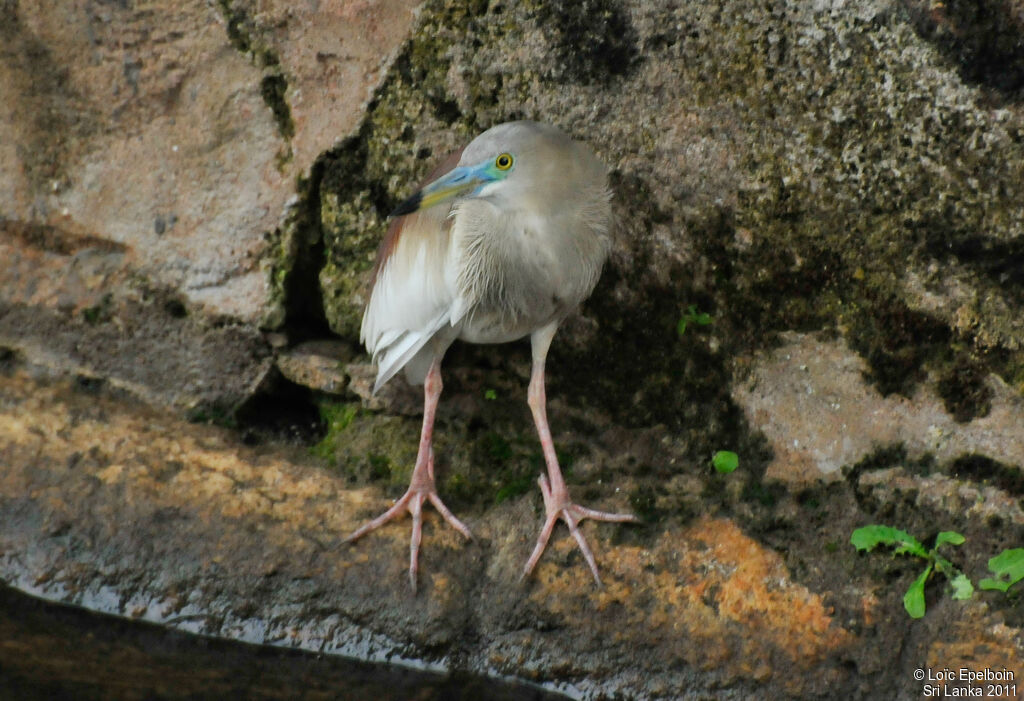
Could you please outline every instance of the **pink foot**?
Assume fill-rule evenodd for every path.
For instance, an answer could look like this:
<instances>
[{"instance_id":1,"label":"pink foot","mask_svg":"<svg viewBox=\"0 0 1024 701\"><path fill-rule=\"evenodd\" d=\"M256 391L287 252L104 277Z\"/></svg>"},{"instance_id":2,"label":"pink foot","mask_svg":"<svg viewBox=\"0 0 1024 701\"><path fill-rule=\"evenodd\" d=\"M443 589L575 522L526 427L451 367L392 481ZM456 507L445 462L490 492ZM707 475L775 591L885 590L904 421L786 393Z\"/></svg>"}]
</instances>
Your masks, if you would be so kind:
<instances>
[{"instance_id":1,"label":"pink foot","mask_svg":"<svg viewBox=\"0 0 1024 701\"><path fill-rule=\"evenodd\" d=\"M598 587L602 585L595 559L578 525L579 521L588 518L595 520L613 522L635 522L639 520L631 514L619 514L599 511L580 506L570 501L567 488L561 480L557 480L555 488L552 488L546 476L541 475L538 480L543 496L547 515L535 548L524 569L523 578L529 576L539 560L544 551L557 520L562 519L568 526L587 562Z\"/></svg>"},{"instance_id":2,"label":"pink foot","mask_svg":"<svg viewBox=\"0 0 1024 701\"><path fill-rule=\"evenodd\" d=\"M409 573L411 586L415 593L417 587L418 553L422 536L422 506L428 500L432 503L446 521L467 539L473 538L470 531L446 506L438 495L434 479L433 460L433 453L431 449L424 469L419 465L415 468L408 490L391 508L381 515L365 524L346 538L345 542L352 542L369 532L376 529L407 511L412 515L413 522L410 546L410 564Z\"/></svg>"}]
</instances>

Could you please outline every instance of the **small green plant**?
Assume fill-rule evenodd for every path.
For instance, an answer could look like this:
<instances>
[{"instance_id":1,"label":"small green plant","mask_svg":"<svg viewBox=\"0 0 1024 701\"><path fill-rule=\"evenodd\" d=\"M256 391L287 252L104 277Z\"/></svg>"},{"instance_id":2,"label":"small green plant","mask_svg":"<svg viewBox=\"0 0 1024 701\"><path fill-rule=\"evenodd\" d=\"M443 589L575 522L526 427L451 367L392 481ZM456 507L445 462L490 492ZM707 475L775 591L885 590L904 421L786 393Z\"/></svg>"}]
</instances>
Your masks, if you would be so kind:
<instances>
[{"instance_id":1,"label":"small green plant","mask_svg":"<svg viewBox=\"0 0 1024 701\"><path fill-rule=\"evenodd\" d=\"M95 305L85 308L81 312L82 317L89 325L96 325L102 322L109 321L112 316L113 308L113 298L111 293L105 293Z\"/></svg>"},{"instance_id":2,"label":"small green plant","mask_svg":"<svg viewBox=\"0 0 1024 701\"><path fill-rule=\"evenodd\" d=\"M712 318L708 313L702 312L698 312L696 305L691 304L683 314L677 325L677 332L680 338L684 335L688 325L693 324L700 326L706 326L712 323Z\"/></svg>"},{"instance_id":3,"label":"small green plant","mask_svg":"<svg viewBox=\"0 0 1024 701\"><path fill-rule=\"evenodd\" d=\"M1005 592L1012 586L1024 579L1024 548L1008 549L988 561L989 570L993 573L994 577L982 579L979 583L979 587L984 590L997 590Z\"/></svg>"},{"instance_id":4,"label":"small green plant","mask_svg":"<svg viewBox=\"0 0 1024 701\"><path fill-rule=\"evenodd\" d=\"M739 457L735 452L729 451L717 451L712 458L712 464L716 471L721 474L728 474L736 470L739 464Z\"/></svg>"},{"instance_id":5,"label":"small green plant","mask_svg":"<svg viewBox=\"0 0 1024 701\"><path fill-rule=\"evenodd\" d=\"M498 396L496 390L488 388L484 392L484 398L491 401L496 400Z\"/></svg>"},{"instance_id":6,"label":"small green plant","mask_svg":"<svg viewBox=\"0 0 1024 701\"><path fill-rule=\"evenodd\" d=\"M947 559L938 553L938 549L944 544L961 545L965 539L961 534L951 531L943 531L936 536L934 545L929 551L914 537L899 529L881 525L870 525L855 530L851 535L850 541L858 550L869 551L878 545L893 546L895 555L910 554L924 559L927 564L925 568L908 589L904 596L904 606L910 616L916 619L924 616L926 608L924 592L925 585L934 571L943 572L953 589L952 599L961 600L969 599L973 595L974 589L973 585L967 577Z\"/></svg>"}]
</instances>

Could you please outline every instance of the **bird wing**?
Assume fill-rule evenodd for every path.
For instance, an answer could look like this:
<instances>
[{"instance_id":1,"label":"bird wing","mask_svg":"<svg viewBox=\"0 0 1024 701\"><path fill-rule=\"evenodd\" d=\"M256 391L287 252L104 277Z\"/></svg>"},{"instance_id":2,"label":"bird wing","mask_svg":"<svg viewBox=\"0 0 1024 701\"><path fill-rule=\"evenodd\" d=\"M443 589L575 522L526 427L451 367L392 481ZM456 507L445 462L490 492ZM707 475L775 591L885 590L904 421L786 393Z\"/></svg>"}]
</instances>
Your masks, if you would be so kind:
<instances>
[{"instance_id":1,"label":"bird wing","mask_svg":"<svg viewBox=\"0 0 1024 701\"><path fill-rule=\"evenodd\" d=\"M446 273L451 223L449 206L438 205L393 220L379 248L371 286L370 298L363 316L360 337L379 366L374 392L411 361L437 333L453 325L451 310L456 296L451 275ZM427 178L428 183L455 167L461 156L460 150L451 154Z\"/></svg>"}]
</instances>

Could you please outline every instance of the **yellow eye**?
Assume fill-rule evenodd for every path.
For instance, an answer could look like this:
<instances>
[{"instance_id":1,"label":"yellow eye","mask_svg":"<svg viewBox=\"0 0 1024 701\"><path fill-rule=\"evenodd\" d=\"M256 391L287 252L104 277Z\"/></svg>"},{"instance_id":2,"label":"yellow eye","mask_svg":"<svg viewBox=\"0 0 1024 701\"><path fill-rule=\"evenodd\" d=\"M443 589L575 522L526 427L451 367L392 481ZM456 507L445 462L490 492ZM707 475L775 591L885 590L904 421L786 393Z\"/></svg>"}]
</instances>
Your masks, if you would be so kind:
<instances>
[{"instance_id":1,"label":"yellow eye","mask_svg":"<svg viewBox=\"0 0 1024 701\"><path fill-rule=\"evenodd\" d=\"M495 166L500 170L505 171L510 169L513 164L513 157L507 153L502 153L495 159Z\"/></svg>"}]
</instances>

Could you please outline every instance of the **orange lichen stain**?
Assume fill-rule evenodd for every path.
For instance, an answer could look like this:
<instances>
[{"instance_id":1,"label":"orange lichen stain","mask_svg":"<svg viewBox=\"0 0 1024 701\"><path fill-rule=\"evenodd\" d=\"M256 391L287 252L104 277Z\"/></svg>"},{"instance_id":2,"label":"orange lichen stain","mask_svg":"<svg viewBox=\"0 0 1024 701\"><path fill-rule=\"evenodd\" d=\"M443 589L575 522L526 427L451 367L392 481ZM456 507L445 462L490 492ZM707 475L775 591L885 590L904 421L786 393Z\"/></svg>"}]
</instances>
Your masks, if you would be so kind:
<instances>
[{"instance_id":1,"label":"orange lichen stain","mask_svg":"<svg viewBox=\"0 0 1024 701\"><path fill-rule=\"evenodd\" d=\"M535 588L530 597L551 611L583 626L589 610L613 610L623 630L642 627L647 640L668 643L680 639L678 654L690 664L706 669L719 669L745 678L765 680L777 672L780 651L792 666L805 668L852 641L852 635L833 621L820 596L793 581L780 556L744 534L731 520L704 518L681 533L665 533L649 548L625 546L613 547L594 538L592 529L587 535L597 555L605 587L595 588L584 562L565 557L575 544L569 538L552 543L534 574L541 586ZM645 595L638 601L638 591Z\"/></svg>"},{"instance_id":2,"label":"orange lichen stain","mask_svg":"<svg viewBox=\"0 0 1024 701\"><path fill-rule=\"evenodd\" d=\"M951 669L959 677L961 669L977 673L989 671L996 673L1013 673L1008 688L1002 684L980 680L970 683L975 690L979 689L989 698L1015 699L1020 697L1009 694L1015 684L1018 694L1024 684L1024 661L1018 641L1022 631L1008 627L1001 623L986 626L980 614L954 625L953 641L936 641L928 648L926 667L933 670Z\"/></svg>"},{"instance_id":3,"label":"orange lichen stain","mask_svg":"<svg viewBox=\"0 0 1024 701\"><path fill-rule=\"evenodd\" d=\"M124 464L113 464L101 470L96 475L98 479L107 484L112 484L120 481L121 478L124 471Z\"/></svg>"},{"instance_id":4,"label":"orange lichen stain","mask_svg":"<svg viewBox=\"0 0 1024 701\"><path fill-rule=\"evenodd\" d=\"M270 501L252 490L238 490L235 498L225 501L222 510L222 514L229 517L240 518L254 514L263 513L269 511L271 505Z\"/></svg>"},{"instance_id":5,"label":"orange lichen stain","mask_svg":"<svg viewBox=\"0 0 1024 701\"><path fill-rule=\"evenodd\" d=\"M731 520L707 518L699 521L681 536L685 542L704 542L709 548L700 554L701 566L690 572L692 577L704 570L703 582L684 585L694 593L694 599L708 596L708 585L717 585L718 591L711 596L720 618L760 630L795 661L807 664L850 639L849 633L836 625L823 604L820 596L793 581L777 553L763 547L743 533Z\"/></svg>"},{"instance_id":6,"label":"orange lichen stain","mask_svg":"<svg viewBox=\"0 0 1024 701\"><path fill-rule=\"evenodd\" d=\"M457 610L463 606L465 592L458 581L441 571L431 570L425 572L421 569L420 575L421 579L429 578L429 587L424 587L424 593L427 600L427 608L430 615L442 615L445 610Z\"/></svg>"},{"instance_id":7,"label":"orange lichen stain","mask_svg":"<svg viewBox=\"0 0 1024 701\"><path fill-rule=\"evenodd\" d=\"M627 603L631 598L634 589L624 581L620 580L608 581L599 591L596 603L597 610L604 610L613 605Z\"/></svg>"},{"instance_id":8,"label":"orange lichen stain","mask_svg":"<svg viewBox=\"0 0 1024 701\"><path fill-rule=\"evenodd\" d=\"M447 590L452 585L449 577L443 573L432 573L430 577L435 591L440 591Z\"/></svg>"},{"instance_id":9,"label":"orange lichen stain","mask_svg":"<svg viewBox=\"0 0 1024 701\"><path fill-rule=\"evenodd\" d=\"M2 378L6 405L0 408L0 443L13 464L35 464L55 477L45 483L20 470L0 470L0 494L33 494L35 499L46 499L77 487L88 474L104 485L124 487L119 499L153 508L183 508L205 523L215 516L264 523L269 515L284 539L291 539L297 547L304 547L305 539L295 537L299 531L316 534L326 542L351 530L362 520L357 504L383 501L378 489L352 495L340 489L332 475L290 461L291 453L257 452L235 444L221 428L190 424L148 407L127 405L105 397L83 396L65 383L38 383L19 373ZM392 529L401 535L407 541L408 529Z\"/></svg>"},{"instance_id":10,"label":"orange lichen stain","mask_svg":"<svg viewBox=\"0 0 1024 701\"><path fill-rule=\"evenodd\" d=\"M865 626L872 626L878 621L877 614L880 601L876 595L870 591L861 596L861 608L863 620Z\"/></svg>"}]
</instances>

